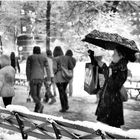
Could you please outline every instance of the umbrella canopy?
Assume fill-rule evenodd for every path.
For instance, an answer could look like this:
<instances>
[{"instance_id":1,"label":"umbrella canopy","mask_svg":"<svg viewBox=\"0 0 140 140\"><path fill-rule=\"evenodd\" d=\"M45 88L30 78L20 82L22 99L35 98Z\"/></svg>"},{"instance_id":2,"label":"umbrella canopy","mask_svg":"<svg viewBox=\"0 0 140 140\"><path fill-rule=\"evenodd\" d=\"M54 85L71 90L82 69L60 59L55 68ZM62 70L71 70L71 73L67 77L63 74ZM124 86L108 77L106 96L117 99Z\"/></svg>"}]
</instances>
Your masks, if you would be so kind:
<instances>
[{"instance_id":1,"label":"umbrella canopy","mask_svg":"<svg viewBox=\"0 0 140 140\"><path fill-rule=\"evenodd\" d=\"M140 51L139 50L137 47L136 43L132 40L130 40L119 35L115 33L113 34L114 33L101 32L97 30L93 30L93 31L86 35L84 39L81 40L95 45L103 48L109 50L114 50L116 48L120 50L120 51L125 53L126 56L129 61L134 62L135 60L135 53Z\"/></svg>"}]
</instances>

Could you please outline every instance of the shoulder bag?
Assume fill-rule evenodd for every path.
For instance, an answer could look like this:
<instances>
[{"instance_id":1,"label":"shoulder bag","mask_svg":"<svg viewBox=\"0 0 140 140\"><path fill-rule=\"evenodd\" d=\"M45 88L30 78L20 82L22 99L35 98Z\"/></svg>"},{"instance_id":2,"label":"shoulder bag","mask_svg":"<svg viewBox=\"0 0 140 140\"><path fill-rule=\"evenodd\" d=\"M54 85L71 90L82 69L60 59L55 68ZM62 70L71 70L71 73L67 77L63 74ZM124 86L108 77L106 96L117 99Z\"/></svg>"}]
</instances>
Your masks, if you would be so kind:
<instances>
[{"instance_id":1,"label":"shoulder bag","mask_svg":"<svg viewBox=\"0 0 140 140\"><path fill-rule=\"evenodd\" d=\"M96 94L98 91L98 79L99 81L98 76L98 67L96 67L95 71L93 70L94 66L90 63L86 63L85 66L85 72L84 85L84 89L87 93L92 94Z\"/></svg>"},{"instance_id":2,"label":"shoulder bag","mask_svg":"<svg viewBox=\"0 0 140 140\"><path fill-rule=\"evenodd\" d=\"M68 81L72 79L73 75L73 70L69 70L65 68L62 66L61 65L62 76L64 79Z\"/></svg>"}]
</instances>

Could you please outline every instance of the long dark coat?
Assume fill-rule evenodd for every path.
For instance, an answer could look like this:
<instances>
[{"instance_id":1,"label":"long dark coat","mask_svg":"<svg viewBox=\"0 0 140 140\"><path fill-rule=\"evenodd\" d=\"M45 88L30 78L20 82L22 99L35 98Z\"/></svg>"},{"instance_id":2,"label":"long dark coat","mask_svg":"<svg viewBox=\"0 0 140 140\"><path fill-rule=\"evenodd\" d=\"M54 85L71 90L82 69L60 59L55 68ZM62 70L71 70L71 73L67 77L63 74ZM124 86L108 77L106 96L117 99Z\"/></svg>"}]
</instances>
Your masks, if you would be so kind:
<instances>
[{"instance_id":1,"label":"long dark coat","mask_svg":"<svg viewBox=\"0 0 140 140\"><path fill-rule=\"evenodd\" d=\"M121 99L121 97L120 90L125 81L126 81L127 77L127 70L128 72L127 65L128 61L124 59L122 59L117 63L115 64L111 63L110 67L112 70L112 74L109 78L108 73L109 73L108 68L106 65L103 65L103 72L105 76L106 81L105 82L101 93L101 97L98 104L97 109L95 114L97 115L97 120L101 122L105 123L111 126L118 127L119 127L124 124L123 109L123 103Z\"/></svg>"}]
</instances>

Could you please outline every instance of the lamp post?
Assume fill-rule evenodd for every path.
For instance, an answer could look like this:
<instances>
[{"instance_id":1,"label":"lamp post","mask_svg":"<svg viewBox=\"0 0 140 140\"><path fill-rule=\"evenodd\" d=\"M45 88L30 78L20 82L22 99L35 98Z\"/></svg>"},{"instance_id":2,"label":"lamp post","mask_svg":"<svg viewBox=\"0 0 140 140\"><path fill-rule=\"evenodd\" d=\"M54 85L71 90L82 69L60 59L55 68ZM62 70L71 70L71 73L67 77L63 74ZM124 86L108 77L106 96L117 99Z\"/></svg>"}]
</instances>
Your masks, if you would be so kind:
<instances>
[{"instance_id":1,"label":"lamp post","mask_svg":"<svg viewBox=\"0 0 140 140\"><path fill-rule=\"evenodd\" d=\"M2 43L2 38L0 34L0 54L4 53L3 52Z\"/></svg>"},{"instance_id":2,"label":"lamp post","mask_svg":"<svg viewBox=\"0 0 140 140\"><path fill-rule=\"evenodd\" d=\"M50 22L51 8L51 4L50 0L48 0L47 3L46 16L46 20L47 18L46 23L46 52L48 48L49 50L50 48Z\"/></svg>"}]
</instances>

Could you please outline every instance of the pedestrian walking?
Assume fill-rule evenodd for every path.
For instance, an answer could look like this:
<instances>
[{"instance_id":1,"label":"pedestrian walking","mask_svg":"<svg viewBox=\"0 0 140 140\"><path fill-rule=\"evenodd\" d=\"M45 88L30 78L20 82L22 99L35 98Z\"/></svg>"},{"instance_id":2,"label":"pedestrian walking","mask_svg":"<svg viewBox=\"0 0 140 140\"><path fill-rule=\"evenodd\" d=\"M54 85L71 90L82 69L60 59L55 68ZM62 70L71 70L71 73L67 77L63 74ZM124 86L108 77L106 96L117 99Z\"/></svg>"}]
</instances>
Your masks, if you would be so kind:
<instances>
[{"instance_id":1,"label":"pedestrian walking","mask_svg":"<svg viewBox=\"0 0 140 140\"><path fill-rule=\"evenodd\" d=\"M15 95L14 87L15 73L15 69L11 66L10 65L10 57L6 55L1 55L0 58L0 67L1 65L0 72L0 96L1 96L5 107L13 102L12 101L12 100Z\"/></svg>"},{"instance_id":2,"label":"pedestrian walking","mask_svg":"<svg viewBox=\"0 0 140 140\"><path fill-rule=\"evenodd\" d=\"M54 77L53 64L52 51L51 50L47 50L46 55L47 53L47 58L49 66L51 79L51 84L48 85L47 80L47 76L46 76L44 84L45 84L46 90L45 96L43 101L45 102L45 103L49 101L50 98L51 100L49 103L50 105L56 102L55 96L56 96L55 90L53 95L53 92L52 94L51 88L52 84L56 84L54 82Z\"/></svg>"},{"instance_id":3,"label":"pedestrian walking","mask_svg":"<svg viewBox=\"0 0 140 140\"><path fill-rule=\"evenodd\" d=\"M71 97L73 93L73 78L69 81L66 91L69 95ZM74 67L76 66L76 60L73 56L73 54L72 50L68 49L65 54L67 56L69 56L72 62Z\"/></svg>"},{"instance_id":4,"label":"pedestrian walking","mask_svg":"<svg viewBox=\"0 0 140 140\"><path fill-rule=\"evenodd\" d=\"M35 103L34 113L35 112L42 113L43 111L44 106L42 105L41 100L40 93L41 87L44 81L44 68L45 68L47 73L48 85L50 82L50 72L48 63L47 59L43 54L42 56L40 48L39 46L35 46L33 49L33 54L31 55L27 58L26 67L26 71L27 81L29 82L30 88L30 92L31 96L33 99Z\"/></svg>"},{"instance_id":5,"label":"pedestrian walking","mask_svg":"<svg viewBox=\"0 0 140 140\"><path fill-rule=\"evenodd\" d=\"M16 73L18 71L20 74L20 66L18 60L15 56L15 53L13 52L11 52L10 56L11 62L11 66L15 69Z\"/></svg>"},{"instance_id":6,"label":"pedestrian walking","mask_svg":"<svg viewBox=\"0 0 140 140\"><path fill-rule=\"evenodd\" d=\"M65 56L63 52L61 47L60 46L56 46L54 49L53 53L55 60L54 58L55 62L54 60L55 63L54 64L55 82L59 92L60 101L61 105L61 110L58 111L62 112L66 112L69 108L68 99L66 92L66 88L69 82L69 79L66 79L66 77L64 77L62 73L63 73L62 68L63 67L68 70L73 70L74 66L69 56Z\"/></svg>"}]
</instances>

